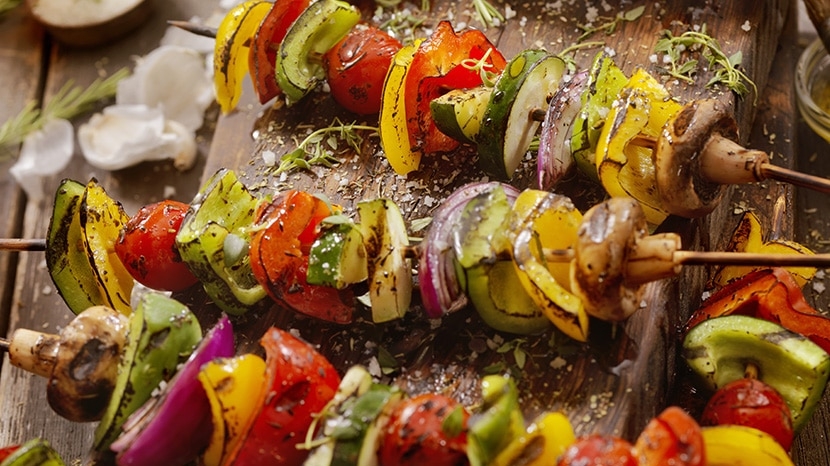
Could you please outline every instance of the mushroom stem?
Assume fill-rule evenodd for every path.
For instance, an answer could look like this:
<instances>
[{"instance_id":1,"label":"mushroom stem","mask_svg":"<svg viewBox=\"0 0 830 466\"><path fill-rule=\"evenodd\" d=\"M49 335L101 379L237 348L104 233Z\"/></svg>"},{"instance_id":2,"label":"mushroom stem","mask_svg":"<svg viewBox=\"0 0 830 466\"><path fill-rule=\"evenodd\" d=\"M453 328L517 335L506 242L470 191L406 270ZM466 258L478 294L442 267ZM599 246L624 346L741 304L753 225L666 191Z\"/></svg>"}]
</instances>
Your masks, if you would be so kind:
<instances>
[{"instance_id":1,"label":"mushroom stem","mask_svg":"<svg viewBox=\"0 0 830 466\"><path fill-rule=\"evenodd\" d=\"M42 377L49 377L52 372L57 360L60 348L60 339L59 335L48 334L27 329L17 329L13 334L11 340L6 340L11 364L24 370Z\"/></svg>"}]
</instances>

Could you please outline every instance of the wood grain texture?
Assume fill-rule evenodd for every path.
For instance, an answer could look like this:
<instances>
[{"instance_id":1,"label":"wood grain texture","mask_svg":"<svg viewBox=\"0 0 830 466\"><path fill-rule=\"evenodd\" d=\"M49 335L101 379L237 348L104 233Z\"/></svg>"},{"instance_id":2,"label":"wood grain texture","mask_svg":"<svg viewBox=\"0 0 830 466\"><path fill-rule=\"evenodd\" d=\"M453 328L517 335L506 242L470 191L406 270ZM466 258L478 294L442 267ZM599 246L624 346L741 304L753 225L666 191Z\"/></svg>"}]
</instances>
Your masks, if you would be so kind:
<instances>
[{"instance_id":1,"label":"wood grain texture","mask_svg":"<svg viewBox=\"0 0 830 466\"><path fill-rule=\"evenodd\" d=\"M647 306L618 329L593 321L592 337L587 345L577 345L555 331L522 339L488 330L470 309L444 319L439 327L417 316L417 307L403 321L381 326L362 322L345 329L307 320L281 308L258 309L238 322L238 333L248 338L241 345L256 352L258 336L272 323L294 327L340 367L356 363L369 364L376 360L380 346L395 356L400 368L394 379L413 392L443 388L461 399L475 399L477 377L493 367L518 374L526 415L530 418L543 409L564 409L580 433L600 431L632 438L663 407L676 365L676 327L698 303L707 277L705 269L689 267L677 279L649 284ZM314 128L328 126L334 116L347 123L355 118L339 109L326 93L313 93L291 107L278 104L264 108L251 103L251 94L237 112L221 118L205 171L205 177L222 167L236 168L246 185L263 194L291 187L325 194L350 212L357 200L387 196L398 203L409 221L428 216L446 194L467 182L482 179L482 173L473 166L476 156L469 147L452 153L424 156L419 170L402 178L391 171L374 139L366 140L360 154L342 153L340 165L333 169L319 168L278 177L262 162L261 153L272 150L278 157L294 149L297 138ZM742 51L744 68L760 89L764 89L790 2L770 1L761 9L744 1L698 6L696 2L643 3L645 10L639 20L621 23L614 34L597 33L587 39L605 42L627 74L642 66L659 76L659 64L652 59L654 45L665 28L679 34L690 25L706 25L708 32L719 39L727 54ZM543 47L555 53L575 41L586 16L585 4L563 6L556 10L546 10L544 5L531 2L513 6L518 13L504 29L488 29L487 34L508 59L528 47ZM667 80L667 88L682 101L711 96L733 107L745 142L756 111L756 94L737 101L731 93L703 87L711 75L702 72L693 85ZM720 243L727 232L723 227L733 214L728 201L709 218L696 221L670 218L660 229L680 232L687 247L709 248ZM428 26L447 18L474 23L456 3L435 1ZM578 183L562 188L578 205L587 206L597 197L596 189ZM520 188L534 186L534 159L524 164L510 183ZM500 352L493 348L519 346L529 355L525 367L518 371L512 351ZM600 46L577 52L577 67L586 68ZM613 2L607 17L631 9L642 3Z\"/></svg>"},{"instance_id":2,"label":"wood grain texture","mask_svg":"<svg viewBox=\"0 0 830 466\"><path fill-rule=\"evenodd\" d=\"M3 112L16 113L29 99L40 98L46 101L69 80L82 87L125 66L132 68L135 58L144 55L158 46L168 19L189 18L194 15L209 16L214 6L194 1L161 2L149 22L129 36L105 46L91 49L74 49L52 42L20 9L4 20L3 27L14 24L23 31L9 31L3 46L13 47L2 58L4 73L0 80L10 83L3 86ZM69 464L79 462L85 455L92 441L93 424L74 424L54 415L48 407L45 392L45 380L30 375L10 366L5 358L0 379L0 408L4 421L0 431L0 444L18 443L37 436L48 438ZM45 180L44 187L46 193L54 193L61 178L66 177L85 182L95 176L131 215L141 206L164 198L166 190L174 188L174 198L190 201L198 188L207 149L205 134L212 132L212 126L201 133L200 162L188 173L178 173L169 162L146 163L136 167L115 172L108 172L96 169L87 164L77 148L69 167L61 175ZM16 275L12 270L15 285L12 306L2 314L10 319L10 331L19 326L56 334L73 316L56 292L44 265L43 253L22 253ZM43 203L29 202L25 204L25 214L18 218L16 230L2 233L11 237L41 238L45 236L52 210L50 194ZM14 219L14 202L25 203L18 187L9 176L3 176L1 186L4 221ZM38 74L43 72L44 90L38 90ZM73 122L76 128L87 119L80 118ZM10 288L3 287L3 293L9 292Z\"/></svg>"}]
</instances>

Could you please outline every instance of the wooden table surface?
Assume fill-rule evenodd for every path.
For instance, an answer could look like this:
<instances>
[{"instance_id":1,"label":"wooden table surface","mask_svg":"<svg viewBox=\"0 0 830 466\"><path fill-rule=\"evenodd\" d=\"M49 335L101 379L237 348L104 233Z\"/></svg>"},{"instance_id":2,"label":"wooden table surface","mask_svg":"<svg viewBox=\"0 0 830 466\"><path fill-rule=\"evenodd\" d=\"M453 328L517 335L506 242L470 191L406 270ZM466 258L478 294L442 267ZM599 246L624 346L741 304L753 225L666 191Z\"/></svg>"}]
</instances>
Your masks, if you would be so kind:
<instances>
[{"instance_id":1,"label":"wooden table surface","mask_svg":"<svg viewBox=\"0 0 830 466\"><path fill-rule=\"evenodd\" d=\"M0 67L1 122L14 115L30 99L47 99L68 80L83 84L125 66L132 66L134 59L157 47L169 19L187 19L195 15L204 18L215 12L216 3L197 0L156 1L156 12L149 23L125 39L95 49L72 49L53 42L21 7L0 19ZM52 193L61 177L85 180L95 176L130 214L143 205L167 196L189 203L202 181L219 166L232 165L243 171L257 144L248 132L238 132L238 128L255 128L271 110L247 103L242 111L220 118L215 105L208 110L205 126L199 131L199 159L194 169L180 174L168 162L149 163L116 172L98 170L85 163L78 152L66 172L43 183L47 193ZM787 18L766 87L756 107L741 106L740 111L756 115L746 140L748 145L779 155L773 161L782 165L797 166L813 174L827 176L830 172L829 144L815 136L796 115L791 82L796 61L801 49L811 37L809 33L798 33L794 14ZM18 442L40 435L50 440L69 461L81 462L91 441L92 426L73 424L51 413L45 401L44 381L10 366L6 357L0 367L0 445ZM72 316L47 279L42 253L0 253L0 335L9 334L14 328L25 327L56 333ZM775 198L781 194L789 200L788 219L783 231L818 251L825 252L830 235L827 197L774 183L765 183L760 186L736 189L718 218L707 224L734 224L742 207L751 207L767 215ZM9 174L0 177L0 237L43 237L51 210L49 201L38 204L27 201ZM830 442L826 437L830 421L830 401L825 397L814 418L796 441L792 454L798 465L826 464L830 454ZM823 275L805 288L805 292L818 308L826 310L830 301L829 293L823 293ZM725 235L718 235L703 242L716 249ZM676 368L668 366L658 380L671 380ZM692 307L697 297L688 297L681 307ZM0 165L5 173L13 161L3 161ZM678 288L677 282L668 281L665 288ZM504 43L510 43L510 34L505 34Z\"/></svg>"}]
</instances>

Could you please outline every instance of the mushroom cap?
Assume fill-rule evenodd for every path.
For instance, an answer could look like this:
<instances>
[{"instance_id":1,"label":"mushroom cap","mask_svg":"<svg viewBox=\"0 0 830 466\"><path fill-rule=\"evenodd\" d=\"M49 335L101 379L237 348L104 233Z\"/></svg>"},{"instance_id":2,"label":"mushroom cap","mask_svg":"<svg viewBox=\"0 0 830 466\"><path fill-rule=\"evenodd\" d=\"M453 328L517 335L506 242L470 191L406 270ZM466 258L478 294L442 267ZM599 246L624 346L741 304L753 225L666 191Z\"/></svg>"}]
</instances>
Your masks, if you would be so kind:
<instances>
[{"instance_id":1,"label":"mushroom cap","mask_svg":"<svg viewBox=\"0 0 830 466\"><path fill-rule=\"evenodd\" d=\"M54 411L61 416L75 422L88 422L100 419L108 403L115 384L119 362L126 343L127 317L110 308L103 306L94 306L84 311L72 320L60 334L60 343L55 364L47 385L47 400Z\"/></svg>"},{"instance_id":2,"label":"mushroom cap","mask_svg":"<svg viewBox=\"0 0 830 466\"><path fill-rule=\"evenodd\" d=\"M626 283L626 267L629 255L640 239L648 235L648 229L645 215L639 203L632 198L611 198L587 211L580 226L571 267L571 289L582 299L586 312L593 316L606 321L623 321L640 307L643 287L640 283L633 285Z\"/></svg>"},{"instance_id":3,"label":"mushroom cap","mask_svg":"<svg viewBox=\"0 0 830 466\"><path fill-rule=\"evenodd\" d=\"M673 214L687 218L694 218L707 215L718 205L727 188L726 185L710 181L705 177L701 168L702 155L711 136L716 134L734 141L738 140L738 130L736 121L723 103L713 99L703 99L689 102L665 125L656 145L654 156L657 189L664 208Z\"/></svg>"}]
</instances>

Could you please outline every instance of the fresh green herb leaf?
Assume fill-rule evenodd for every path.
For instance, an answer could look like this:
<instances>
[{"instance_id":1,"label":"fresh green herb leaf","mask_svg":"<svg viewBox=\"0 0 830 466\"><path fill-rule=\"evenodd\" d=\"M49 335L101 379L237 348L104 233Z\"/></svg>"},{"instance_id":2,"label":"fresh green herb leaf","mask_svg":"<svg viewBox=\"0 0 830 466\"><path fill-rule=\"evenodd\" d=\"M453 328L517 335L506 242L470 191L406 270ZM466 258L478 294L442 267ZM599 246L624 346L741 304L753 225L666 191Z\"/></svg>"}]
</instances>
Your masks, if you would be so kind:
<instances>
[{"instance_id":1,"label":"fresh green herb leaf","mask_svg":"<svg viewBox=\"0 0 830 466\"><path fill-rule=\"evenodd\" d=\"M461 434L464 428L464 409L462 406L458 406L446 417L445 417L442 423L442 431L446 434L448 438L454 438Z\"/></svg>"},{"instance_id":2,"label":"fresh green herb leaf","mask_svg":"<svg viewBox=\"0 0 830 466\"><path fill-rule=\"evenodd\" d=\"M517 366L521 369L523 369L526 363L527 358L527 354L518 344L513 351L513 356Z\"/></svg>"},{"instance_id":3,"label":"fresh green herb leaf","mask_svg":"<svg viewBox=\"0 0 830 466\"><path fill-rule=\"evenodd\" d=\"M378 128L370 126L352 124L346 125L336 118L329 127L319 129L311 133L302 141L297 144L297 148L283 155L275 172L277 174L295 169L309 169L313 166L320 165L330 167L340 162L333 153L338 149L340 140L357 153L360 149L363 139L359 131L371 131L377 134Z\"/></svg>"},{"instance_id":4,"label":"fresh green herb leaf","mask_svg":"<svg viewBox=\"0 0 830 466\"><path fill-rule=\"evenodd\" d=\"M345 215L341 214L332 215L323 219L321 223L332 225L348 224L352 222L351 218Z\"/></svg>"},{"instance_id":5,"label":"fresh green herb leaf","mask_svg":"<svg viewBox=\"0 0 830 466\"><path fill-rule=\"evenodd\" d=\"M432 217L422 217L424 218L412 219L410 223L410 231L415 232L421 231L431 224L432 221Z\"/></svg>"},{"instance_id":6,"label":"fresh green herb leaf","mask_svg":"<svg viewBox=\"0 0 830 466\"><path fill-rule=\"evenodd\" d=\"M667 66L665 71L668 75L687 82L694 83L693 77L697 72L700 64L698 60L688 56L692 53L699 53L706 61L708 69L714 74L705 86L710 87L723 85L741 97L746 95L751 87L757 100L757 86L739 67L742 61L742 53L738 51L728 57L722 49L719 42L707 33L705 25L698 31L688 31L678 36L673 35L671 31L667 30L663 31L663 36L654 47L655 54L665 54ZM685 61L684 56L688 57Z\"/></svg>"},{"instance_id":7,"label":"fresh green herb leaf","mask_svg":"<svg viewBox=\"0 0 830 466\"><path fill-rule=\"evenodd\" d=\"M378 346L378 362L381 368L382 373L386 375L396 372L399 368L399 364L394 355L382 346Z\"/></svg>"},{"instance_id":8,"label":"fresh green herb leaf","mask_svg":"<svg viewBox=\"0 0 830 466\"><path fill-rule=\"evenodd\" d=\"M39 130L45 122L53 118L65 119L69 120L90 110L102 100L114 96L120 80L129 75L129 71L125 68L118 71L105 79L97 79L85 89L74 86L72 82L67 82L50 100L46 105L39 109L37 102L29 102L18 115L5 122L0 128L0 149L8 151L11 146L19 144L32 132Z\"/></svg>"},{"instance_id":9,"label":"fresh green herb leaf","mask_svg":"<svg viewBox=\"0 0 830 466\"><path fill-rule=\"evenodd\" d=\"M604 32L608 35L612 34L623 21L629 22L637 20L644 13L645 7L643 6L639 6L628 11L619 13L614 17L599 17L598 20L605 21L597 26L587 25L581 25L577 26L584 32L576 40L576 42L580 42L590 36L598 32Z\"/></svg>"}]
</instances>

